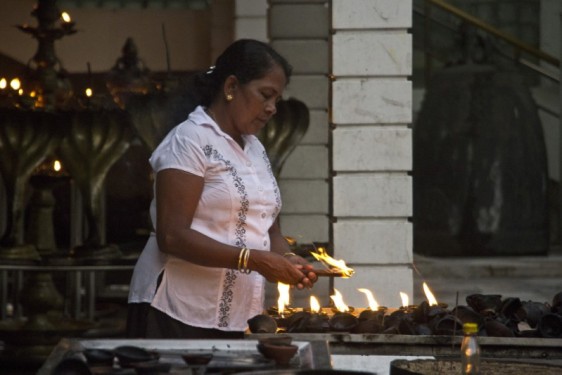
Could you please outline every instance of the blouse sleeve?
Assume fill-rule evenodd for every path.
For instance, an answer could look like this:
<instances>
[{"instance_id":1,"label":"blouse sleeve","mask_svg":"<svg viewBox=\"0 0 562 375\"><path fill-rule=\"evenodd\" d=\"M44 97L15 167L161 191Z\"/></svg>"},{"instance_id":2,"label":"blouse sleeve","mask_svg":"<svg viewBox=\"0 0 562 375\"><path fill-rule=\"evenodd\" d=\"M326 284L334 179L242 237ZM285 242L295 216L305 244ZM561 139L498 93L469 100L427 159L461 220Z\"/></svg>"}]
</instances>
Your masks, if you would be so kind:
<instances>
[{"instance_id":1,"label":"blouse sleeve","mask_svg":"<svg viewBox=\"0 0 562 375\"><path fill-rule=\"evenodd\" d=\"M206 159L202 148L192 139L176 132L173 132L161 143L153 153L149 160L152 168L156 173L165 169L177 169L199 176L205 176Z\"/></svg>"}]
</instances>

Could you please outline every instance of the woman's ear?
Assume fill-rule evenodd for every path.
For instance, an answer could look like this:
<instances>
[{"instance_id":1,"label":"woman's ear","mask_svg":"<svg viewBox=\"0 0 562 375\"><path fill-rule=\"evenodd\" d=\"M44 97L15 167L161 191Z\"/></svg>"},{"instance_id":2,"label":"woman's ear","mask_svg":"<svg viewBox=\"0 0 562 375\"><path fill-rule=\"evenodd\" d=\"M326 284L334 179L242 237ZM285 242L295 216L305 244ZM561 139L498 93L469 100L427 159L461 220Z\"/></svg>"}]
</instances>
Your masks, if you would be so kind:
<instances>
[{"instance_id":1,"label":"woman's ear","mask_svg":"<svg viewBox=\"0 0 562 375\"><path fill-rule=\"evenodd\" d=\"M237 77L233 75L231 75L226 78L224 85L224 95L234 95L235 92L239 84Z\"/></svg>"}]
</instances>

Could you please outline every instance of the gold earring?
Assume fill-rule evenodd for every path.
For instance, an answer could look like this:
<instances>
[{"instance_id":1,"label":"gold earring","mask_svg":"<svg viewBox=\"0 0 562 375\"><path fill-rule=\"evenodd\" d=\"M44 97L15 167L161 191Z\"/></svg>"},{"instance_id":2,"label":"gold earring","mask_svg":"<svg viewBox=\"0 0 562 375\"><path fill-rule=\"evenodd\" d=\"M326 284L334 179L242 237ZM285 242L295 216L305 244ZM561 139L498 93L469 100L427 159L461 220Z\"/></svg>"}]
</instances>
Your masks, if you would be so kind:
<instances>
[{"instance_id":1,"label":"gold earring","mask_svg":"<svg viewBox=\"0 0 562 375\"><path fill-rule=\"evenodd\" d=\"M226 94L226 100L229 101L233 100L233 95L231 94Z\"/></svg>"}]
</instances>

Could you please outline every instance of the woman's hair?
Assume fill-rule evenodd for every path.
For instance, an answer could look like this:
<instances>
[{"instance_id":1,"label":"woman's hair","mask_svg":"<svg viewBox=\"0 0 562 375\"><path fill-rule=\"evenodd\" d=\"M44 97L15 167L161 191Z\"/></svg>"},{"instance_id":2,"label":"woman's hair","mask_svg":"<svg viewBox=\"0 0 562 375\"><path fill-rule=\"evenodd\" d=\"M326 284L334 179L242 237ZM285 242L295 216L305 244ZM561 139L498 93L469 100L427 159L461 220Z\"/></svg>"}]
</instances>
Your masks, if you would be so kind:
<instances>
[{"instance_id":1,"label":"woman's hair","mask_svg":"<svg viewBox=\"0 0 562 375\"><path fill-rule=\"evenodd\" d=\"M246 39L240 39L231 44L217 59L215 65L209 68L209 70L197 74L192 77L190 90L197 98L197 103L207 107L220 92L227 77L233 74L242 85L256 79L262 78L276 65L280 66L284 72L288 83L292 72L292 68L285 58L275 51L272 47L265 43L256 40Z\"/></svg>"}]
</instances>

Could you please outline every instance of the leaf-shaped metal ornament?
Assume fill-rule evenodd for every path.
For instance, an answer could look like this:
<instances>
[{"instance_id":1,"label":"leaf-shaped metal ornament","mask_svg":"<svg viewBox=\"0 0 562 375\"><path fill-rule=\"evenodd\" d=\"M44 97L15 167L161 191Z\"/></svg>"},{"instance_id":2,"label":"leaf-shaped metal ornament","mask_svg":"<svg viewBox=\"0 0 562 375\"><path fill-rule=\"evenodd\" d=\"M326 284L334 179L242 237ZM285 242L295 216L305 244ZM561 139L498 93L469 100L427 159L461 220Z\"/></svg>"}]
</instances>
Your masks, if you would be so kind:
<instances>
[{"instance_id":1,"label":"leaf-shaped metal ornament","mask_svg":"<svg viewBox=\"0 0 562 375\"><path fill-rule=\"evenodd\" d=\"M151 153L154 150L170 130L175 126L187 118L191 109L195 107L194 100L188 92L177 89L172 90L163 90L151 92L144 95L132 95L128 97L125 106L131 117L131 121L135 128L139 137Z\"/></svg>"},{"instance_id":2,"label":"leaf-shaped metal ornament","mask_svg":"<svg viewBox=\"0 0 562 375\"><path fill-rule=\"evenodd\" d=\"M68 136L64 138L59 149L59 155L81 193L84 213L87 224L88 233L83 242L83 246L73 250L75 255L95 255L96 251L100 252L107 247L102 241L100 226L102 219L101 204L100 200L106 175L115 162L127 151L133 138L134 132L128 115L125 111L116 109L98 110L82 110L66 112L67 120L70 124L70 130ZM78 253L81 249L88 254Z\"/></svg>"},{"instance_id":3,"label":"leaf-shaped metal ornament","mask_svg":"<svg viewBox=\"0 0 562 375\"><path fill-rule=\"evenodd\" d=\"M274 175L278 178L284 163L290 154L302 139L308 129L309 123L309 111L307 107L303 102L293 98L280 101L277 106L277 112L270 120L258 135L258 137L263 144L269 157Z\"/></svg>"},{"instance_id":4,"label":"leaf-shaped metal ornament","mask_svg":"<svg viewBox=\"0 0 562 375\"><path fill-rule=\"evenodd\" d=\"M1 109L0 114L0 172L4 181L6 190L7 218L7 224L5 232L0 242L0 257L4 258L21 259L30 257L35 259L38 255L24 244L24 228L25 192L29 178L34 169L41 163L46 156L54 150L59 143L64 133L64 127L57 121L58 117L53 113L41 111L24 111L16 109Z\"/></svg>"}]
</instances>

